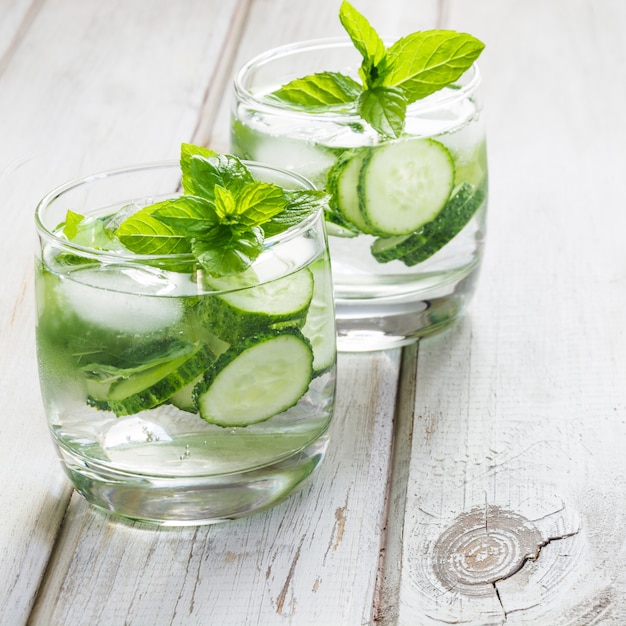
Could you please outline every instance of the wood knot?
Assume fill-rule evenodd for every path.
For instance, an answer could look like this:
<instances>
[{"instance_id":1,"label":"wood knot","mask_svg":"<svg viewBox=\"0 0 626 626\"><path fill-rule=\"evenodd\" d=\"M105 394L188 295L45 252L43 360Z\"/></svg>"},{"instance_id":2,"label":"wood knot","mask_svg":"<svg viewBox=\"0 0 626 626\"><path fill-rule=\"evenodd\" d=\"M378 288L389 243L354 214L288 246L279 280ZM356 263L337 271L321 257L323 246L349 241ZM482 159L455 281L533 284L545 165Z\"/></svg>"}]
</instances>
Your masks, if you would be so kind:
<instances>
[{"instance_id":1,"label":"wood knot","mask_svg":"<svg viewBox=\"0 0 626 626\"><path fill-rule=\"evenodd\" d=\"M528 559L536 558L542 543L541 533L531 522L519 514L493 506L473 509L458 516L452 525L441 534L434 546L434 573L444 586L468 595L478 596L492 593L488 584L507 578L520 570Z\"/></svg>"}]
</instances>

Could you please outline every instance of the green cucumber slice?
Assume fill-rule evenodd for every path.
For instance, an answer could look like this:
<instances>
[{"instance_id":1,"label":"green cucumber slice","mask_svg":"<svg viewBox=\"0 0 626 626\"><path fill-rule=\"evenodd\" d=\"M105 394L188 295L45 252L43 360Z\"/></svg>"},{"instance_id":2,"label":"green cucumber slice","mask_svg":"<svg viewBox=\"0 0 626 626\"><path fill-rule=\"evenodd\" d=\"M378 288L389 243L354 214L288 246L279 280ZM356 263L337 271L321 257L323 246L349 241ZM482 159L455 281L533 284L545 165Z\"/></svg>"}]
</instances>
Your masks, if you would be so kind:
<instances>
[{"instance_id":1,"label":"green cucumber slice","mask_svg":"<svg viewBox=\"0 0 626 626\"><path fill-rule=\"evenodd\" d=\"M333 301L328 297L328 293L332 291L331 276L326 259L320 259L309 266L314 278L314 288L313 297L307 315L306 322L302 328L302 333L309 341L312 347L314 356L313 364L314 376L321 375L333 367L336 361L336 342L335 319Z\"/></svg>"},{"instance_id":2,"label":"green cucumber slice","mask_svg":"<svg viewBox=\"0 0 626 626\"><path fill-rule=\"evenodd\" d=\"M89 396L88 403L99 408L113 411L117 416L130 415L153 408L161 404L204 372L214 360L213 354L207 345L178 341L169 345L163 355L131 368L119 368L111 365L91 364L83 368L86 377Z\"/></svg>"},{"instance_id":3,"label":"green cucumber slice","mask_svg":"<svg viewBox=\"0 0 626 626\"><path fill-rule=\"evenodd\" d=\"M221 290L233 289L224 294L206 297L203 305L206 327L221 339L229 343L233 343L251 334L264 331L268 329L289 326L301 327L304 323L313 294L314 283L312 274L306 267L294 273L269 282L255 285L250 276L242 278L242 275L217 279L212 277L209 282L211 287Z\"/></svg>"},{"instance_id":4,"label":"green cucumber slice","mask_svg":"<svg viewBox=\"0 0 626 626\"><path fill-rule=\"evenodd\" d=\"M459 186L445 206L433 221L425 225L417 232L408 236L381 238L375 240L371 247L372 254L379 262L383 263L398 259L411 266L424 261L434 254L448 243L462 230L484 201L485 195L486 183L477 188L466 182Z\"/></svg>"},{"instance_id":5,"label":"green cucumber slice","mask_svg":"<svg viewBox=\"0 0 626 626\"><path fill-rule=\"evenodd\" d=\"M453 159L446 147L431 139L412 139L382 145L370 151L361 165L359 179L359 195L363 217L370 231L380 235L407 235L416 231L423 225L434 219L444 206L453 188L455 172Z\"/></svg>"},{"instance_id":6,"label":"green cucumber slice","mask_svg":"<svg viewBox=\"0 0 626 626\"><path fill-rule=\"evenodd\" d=\"M343 220L343 225L366 234L376 234L374 229L364 218L361 208L361 202L358 191L361 168L371 152L367 149L358 150L345 152L329 171L327 181L327 190L331 197L331 202L336 208Z\"/></svg>"},{"instance_id":7,"label":"green cucumber slice","mask_svg":"<svg viewBox=\"0 0 626 626\"><path fill-rule=\"evenodd\" d=\"M169 403L183 411L191 413L199 413L193 399L193 392L196 384L202 380L203 377L201 373L199 376L195 378L189 383L173 394L168 400Z\"/></svg>"},{"instance_id":8,"label":"green cucumber slice","mask_svg":"<svg viewBox=\"0 0 626 626\"><path fill-rule=\"evenodd\" d=\"M430 223L424 226L422 234L426 241L423 245L405 254L401 259L407 266L412 266L424 261L434 254L452 240L467 224L485 200L486 194L486 183L477 188L469 183L463 183L437 218Z\"/></svg>"},{"instance_id":9,"label":"green cucumber slice","mask_svg":"<svg viewBox=\"0 0 626 626\"><path fill-rule=\"evenodd\" d=\"M352 238L357 236L358 232L352 225L348 225L344 220L340 220L333 214L327 212L325 216L325 227L328 236L332 236L346 238Z\"/></svg>"},{"instance_id":10,"label":"green cucumber slice","mask_svg":"<svg viewBox=\"0 0 626 626\"><path fill-rule=\"evenodd\" d=\"M371 246L371 252L374 258L380 263L385 263L399 259L425 244L426 240L422 234L423 228L417 232L409 235L402 235L390 237L381 237L375 240Z\"/></svg>"},{"instance_id":11,"label":"green cucumber slice","mask_svg":"<svg viewBox=\"0 0 626 626\"><path fill-rule=\"evenodd\" d=\"M233 347L218 358L205 374L203 380L195 387L194 398L201 417L210 423L225 427L243 427L270 419L295 405L306 392L312 378L313 353L310 344L297 329L287 329L281 332L274 331L250 338Z\"/></svg>"}]
</instances>

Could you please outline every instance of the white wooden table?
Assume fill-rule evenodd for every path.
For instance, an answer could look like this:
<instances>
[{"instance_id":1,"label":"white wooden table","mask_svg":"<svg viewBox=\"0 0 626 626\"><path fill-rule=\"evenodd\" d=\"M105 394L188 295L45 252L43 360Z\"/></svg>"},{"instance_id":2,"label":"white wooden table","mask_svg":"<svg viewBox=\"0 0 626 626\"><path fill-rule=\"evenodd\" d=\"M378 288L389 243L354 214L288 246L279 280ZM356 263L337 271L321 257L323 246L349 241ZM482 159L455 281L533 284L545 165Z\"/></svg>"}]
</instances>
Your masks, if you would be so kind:
<instances>
[{"instance_id":1,"label":"white wooden table","mask_svg":"<svg viewBox=\"0 0 626 626\"><path fill-rule=\"evenodd\" d=\"M229 83L235 68L252 55L280 43L342 33L337 17L339 0L0 0L0 210L4 229L0 255L0 624L119 626L286 624L353 625L626 625L626 198L624 176L626 168L626 3L621 0L357 0L353 3L389 38L424 28L448 27L473 33L488 44L481 59L488 124L491 189L488 250L478 292L467 315L453 329L402 350L340 357L338 401L331 448L321 470L303 491L267 513L214 527L154 530L110 521L73 494L49 442L39 394L34 349L33 256L35 239L32 215L36 201L53 186L80 175L125 164L176 157L182 140L228 150Z\"/></svg>"}]
</instances>

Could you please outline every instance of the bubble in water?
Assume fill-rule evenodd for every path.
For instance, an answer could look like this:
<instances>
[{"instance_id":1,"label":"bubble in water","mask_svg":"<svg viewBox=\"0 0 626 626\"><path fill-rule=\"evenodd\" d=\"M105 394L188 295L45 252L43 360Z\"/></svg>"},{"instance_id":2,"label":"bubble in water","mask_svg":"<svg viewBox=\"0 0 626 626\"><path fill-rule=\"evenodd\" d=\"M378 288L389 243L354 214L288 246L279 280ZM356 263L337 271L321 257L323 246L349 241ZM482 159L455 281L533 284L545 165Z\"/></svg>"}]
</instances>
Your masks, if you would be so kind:
<instances>
[{"instance_id":1,"label":"bubble in water","mask_svg":"<svg viewBox=\"0 0 626 626\"><path fill-rule=\"evenodd\" d=\"M190 445L188 444L187 444L183 453L179 458L182 461L191 457Z\"/></svg>"}]
</instances>

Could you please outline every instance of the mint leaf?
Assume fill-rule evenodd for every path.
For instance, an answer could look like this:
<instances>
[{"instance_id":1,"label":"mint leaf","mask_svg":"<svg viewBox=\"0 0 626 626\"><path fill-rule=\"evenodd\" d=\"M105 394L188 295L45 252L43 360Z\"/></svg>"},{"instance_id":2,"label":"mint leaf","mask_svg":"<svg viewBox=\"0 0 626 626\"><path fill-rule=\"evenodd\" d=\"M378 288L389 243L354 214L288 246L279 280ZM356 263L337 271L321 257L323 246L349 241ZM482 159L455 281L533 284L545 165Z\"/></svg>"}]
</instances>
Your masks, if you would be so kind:
<instances>
[{"instance_id":1,"label":"mint leaf","mask_svg":"<svg viewBox=\"0 0 626 626\"><path fill-rule=\"evenodd\" d=\"M225 276L239 273L247 269L259 255L263 248L263 230L259 227L254 227L250 229L240 228L232 228L225 225L220 225L210 231L206 238L192 241L192 252L204 269L210 274L217 276Z\"/></svg>"},{"instance_id":2,"label":"mint leaf","mask_svg":"<svg viewBox=\"0 0 626 626\"><path fill-rule=\"evenodd\" d=\"M187 143L182 143L181 146L180 158L181 170L187 173L190 169L190 164L193 157L197 157L208 158L217 154L217 153L208 148Z\"/></svg>"},{"instance_id":3,"label":"mint leaf","mask_svg":"<svg viewBox=\"0 0 626 626\"><path fill-rule=\"evenodd\" d=\"M66 238L73 243L83 247L98 250L113 251L121 248L120 243L115 240L114 229L110 226L108 217L103 217L86 219L84 216L71 210L67 210L65 221L62 225L62 231Z\"/></svg>"},{"instance_id":4,"label":"mint leaf","mask_svg":"<svg viewBox=\"0 0 626 626\"><path fill-rule=\"evenodd\" d=\"M367 87L375 86L380 76L381 70L379 66L384 60L386 55L386 48L383 41L367 19L348 2L344 0L340 6L339 19L357 49L363 58L360 70L360 76Z\"/></svg>"},{"instance_id":5,"label":"mint leaf","mask_svg":"<svg viewBox=\"0 0 626 626\"><path fill-rule=\"evenodd\" d=\"M225 188L219 185L215 185L214 189L215 201L215 212L221 223L228 224L236 224L239 222L238 217L239 212L237 203L232 192Z\"/></svg>"},{"instance_id":6,"label":"mint leaf","mask_svg":"<svg viewBox=\"0 0 626 626\"><path fill-rule=\"evenodd\" d=\"M66 214L66 219L62 231L69 241L70 240L74 239L78 233L79 225L84 221L84 216L75 212L69 209Z\"/></svg>"},{"instance_id":7,"label":"mint leaf","mask_svg":"<svg viewBox=\"0 0 626 626\"><path fill-rule=\"evenodd\" d=\"M291 81L269 95L270 99L274 99L287 104L294 108L309 110L345 110L346 106L354 103L363 89L361 85L352 78L336 72L322 72Z\"/></svg>"},{"instance_id":8,"label":"mint leaf","mask_svg":"<svg viewBox=\"0 0 626 626\"><path fill-rule=\"evenodd\" d=\"M318 190L314 190L296 191L293 190L284 192L286 203L285 209L273 216L270 220L263 224L263 228L266 238L280 233L297 224L310 215L321 209L325 211L328 207L328 196L324 191Z\"/></svg>"},{"instance_id":9,"label":"mint leaf","mask_svg":"<svg viewBox=\"0 0 626 626\"><path fill-rule=\"evenodd\" d=\"M470 35L447 30L431 30L414 33L401 39L392 45L387 52L387 67L382 82L385 86L401 88L410 103L426 97L458 79L464 72L468 70L484 49L484 43Z\"/></svg>"},{"instance_id":10,"label":"mint leaf","mask_svg":"<svg viewBox=\"0 0 626 626\"><path fill-rule=\"evenodd\" d=\"M107 385L111 385L119 381L150 370L187 354L194 348L194 344L180 340L165 341L160 340L144 347L137 356L142 358L133 358L132 352L127 350L118 355L115 365L104 362L92 362L80 368L87 377Z\"/></svg>"},{"instance_id":11,"label":"mint leaf","mask_svg":"<svg viewBox=\"0 0 626 626\"><path fill-rule=\"evenodd\" d=\"M147 255L160 255L183 254L190 252L190 245L186 236L178 232L173 228L151 215L152 207L146 207L123 221L118 228L116 234L121 243L133 253Z\"/></svg>"},{"instance_id":12,"label":"mint leaf","mask_svg":"<svg viewBox=\"0 0 626 626\"><path fill-rule=\"evenodd\" d=\"M392 87L374 87L363 92L358 102L358 111L362 118L370 124L377 132L386 137L397 138L402 133L406 112L407 100L402 91Z\"/></svg>"},{"instance_id":13,"label":"mint leaf","mask_svg":"<svg viewBox=\"0 0 626 626\"><path fill-rule=\"evenodd\" d=\"M427 96L453 83L468 70L484 49L484 44L469 34L448 30L432 30L414 33L399 40L388 49L370 22L347 1L343 0L339 13L340 21L362 58L359 74L362 86L351 78L336 72L322 72L291 81L268 96L297 109L312 112L346 110L347 106L355 102L358 114L384 137L397 138L404 128L407 105Z\"/></svg>"},{"instance_id":14,"label":"mint leaf","mask_svg":"<svg viewBox=\"0 0 626 626\"><path fill-rule=\"evenodd\" d=\"M214 185L219 185L232 191L254 181L254 179L249 171L238 158L230 155L220 155L205 148L184 144L181 153L182 184L185 194L202 197L214 201Z\"/></svg>"},{"instance_id":15,"label":"mint leaf","mask_svg":"<svg viewBox=\"0 0 626 626\"><path fill-rule=\"evenodd\" d=\"M246 166L237 158L231 155L218 154L206 148L184 143L181 148L181 177L184 194L143 208L120 222L115 233L123 245L133 253L147 255L168 255L191 254L208 273L218 277L239 273L247 269L263 250L265 232L263 225L274 222L267 230L277 233L300 221L307 214L319 208L322 192L305 190L297 193L284 190L277 185L256 180ZM167 260L167 268L173 271L189 271L189 264L178 260Z\"/></svg>"},{"instance_id":16,"label":"mint leaf","mask_svg":"<svg viewBox=\"0 0 626 626\"><path fill-rule=\"evenodd\" d=\"M151 206L152 216L171 228L177 233L186 237L192 237L200 235L219 223L219 217L216 212L214 204L210 201L196 196L183 196L174 199L163 201Z\"/></svg>"},{"instance_id":17,"label":"mint leaf","mask_svg":"<svg viewBox=\"0 0 626 626\"><path fill-rule=\"evenodd\" d=\"M220 223L224 225L241 225L252 227L260 225L267 221L276 214L283 210L286 204L285 196L281 188L273 184L254 181L235 194L217 184L215 188L215 211Z\"/></svg>"},{"instance_id":18,"label":"mint leaf","mask_svg":"<svg viewBox=\"0 0 626 626\"><path fill-rule=\"evenodd\" d=\"M256 182L247 186L237 194L237 200L243 223L253 226L262 225L284 209L286 205L286 201L285 194L281 188L273 184L260 182Z\"/></svg>"}]
</instances>

